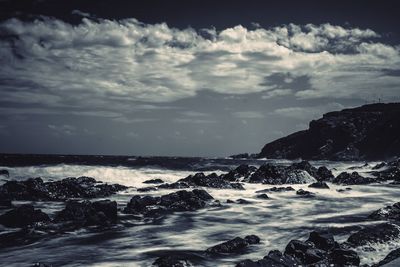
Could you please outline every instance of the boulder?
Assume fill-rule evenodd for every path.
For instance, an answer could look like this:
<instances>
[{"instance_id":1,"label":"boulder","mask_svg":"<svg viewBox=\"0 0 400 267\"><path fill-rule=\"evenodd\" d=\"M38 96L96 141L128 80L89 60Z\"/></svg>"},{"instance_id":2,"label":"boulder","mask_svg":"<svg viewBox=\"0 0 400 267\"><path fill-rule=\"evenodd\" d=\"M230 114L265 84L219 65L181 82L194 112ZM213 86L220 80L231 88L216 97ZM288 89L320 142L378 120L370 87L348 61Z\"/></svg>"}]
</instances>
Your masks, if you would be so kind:
<instances>
[{"instance_id":1,"label":"boulder","mask_svg":"<svg viewBox=\"0 0 400 267\"><path fill-rule=\"evenodd\" d=\"M296 190L296 194L303 197L315 197L315 194L311 192L301 189L300 188L297 192Z\"/></svg>"},{"instance_id":2,"label":"boulder","mask_svg":"<svg viewBox=\"0 0 400 267\"><path fill-rule=\"evenodd\" d=\"M24 227L35 223L42 222L49 222L50 220L49 216L43 212L39 209L35 209L32 205L25 204L15 208L9 211L4 214L0 215L0 224L1 224L7 227Z\"/></svg>"},{"instance_id":3,"label":"boulder","mask_svg":"<svg viewBox=\"0 0 400 267\"><path fill-rule=\"evenodd\" d=\"M256 198L263 199L269 199L269 196L267 194L263 193L263 194L256 195Z\"/></svg>"},{"instance_id":4,"label":"boulder","mask_svg":"<svg viewBox=\"0 0 400 267\"><path fill-rule=\"evenodd\" d=\"M266 189L256 191L256 193L262 193L277 192L281 192L294 191L296 190L292 187L288 186L289 187L274 187Z\"/></svg>"},{"instance_id":5,"label":"boulder","mask_svg":"<svg viewBox=\"0 0 400 267\"><path fill-rule=\"evenodd\" d=\"M330 232L318 231L314 231L312 232L311 232L307 241L312 243L316 246L315 247L322 250L327 251L331 250L338 246L338 244L334 241L334 237L333 236Z\"/></svg>"},{"instance_id":6,"label":"boulder","mask_svg":"<svg viewBox=\"0 0 400 267\"><path fill-rule=\"evenodd\" d=\"M343 249L339 248L332 250L329 254L330 262L338 266L359 266L360 262L360 259L358 255L355 251L347 249Z\"/></svg>"},{"instance_id":7,"label":"boulder","mask_svg":"<svg viewBox=\"0 0 400 267\"><path fill-rule=\"evenodd\" d=\"M164 183L164 181L160 179L149 179L151 180L147 180L142 183L149 184L160 184Z\"/></svg>"},{"instance_id":8,"label":"boulder","mask_svg":"<svg viewBox=\"0 0 400 267\"><path fill-rule=\"evenodd\" d=\"M330 182L331 181L335 178L331 171L326 167L324 166L322 166L318 168L316 173L316 177L318 181L326 181Z\"/></svg>"},{"instance_id":9,"label":"boulder","mask_svg":"<svg viewBox=\"0 0 400 267\"><path fill-rule=\"evenodd\" d=\"M197 173L184 178L179 180L175 183L170 184L166 184L159 186L162 188L181 188L194 187L198 186L222 189L235 189L244 190L244 187L239 183L233 183L225 180L223 175L219 176L214 173L208 175L204 175L204 173Z\"/></svg>"},{"instance_id":10,"label":"boulder","mask_svg":"<svg viewBox=\"0 0 400 267\"><path fill-rule=\"evenodd\" d=\"M153 265L160 267L188 267L193 266L185 257L178 255L166 255L156 259Z\"/></svg>"},{"instance_id":11,"label":"boulder","mask_svg":"<svg viewBox=\"0 0 400 267\"><path fill-rule=\"evenodd\" d=\"M253 166L245 165L247 164L243 164L232 170L228 172L228 173L223 176L224 180L231 181L237 181L241 179L247 179L253 172L257 170L257 168Z\"/></svg>"}]
</instances>

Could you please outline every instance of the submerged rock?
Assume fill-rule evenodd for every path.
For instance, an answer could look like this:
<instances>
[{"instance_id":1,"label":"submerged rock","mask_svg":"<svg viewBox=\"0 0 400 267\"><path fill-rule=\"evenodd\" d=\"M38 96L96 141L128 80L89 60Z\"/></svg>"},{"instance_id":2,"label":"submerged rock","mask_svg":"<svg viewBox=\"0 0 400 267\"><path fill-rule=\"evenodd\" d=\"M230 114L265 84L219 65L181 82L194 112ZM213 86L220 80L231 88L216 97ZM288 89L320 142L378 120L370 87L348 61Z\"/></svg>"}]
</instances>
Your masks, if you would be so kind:
<instances>
[{"instance_id":1,"label":"submerged rock","mask_svg":"<svg viewBox=\"0 0 400 267\"><path fill-rule=\"evenodd\" d=\"M193 266L185 257L177 255L167 255L157 258L153 264L154 266L163 267L188 267Z\"/></svg>"},{"instance_id":2,"label":"submerged rock","mask_svg":"<svg viewBox=\"0 0 400 267\"><path fill-rule=\"evenodd\" d=\"M50 220L49 216L43 212L39 209L35 209L32 205L25 204L13 209L9 211L4 214L0 215L0 224L9 227L24 227L39 222L49 222Z\"/></svg>"},{"instance_id":3,"label":"submerged rock","mask_svg":"<svg viewBox=\"0 0 400 267\"><path fill-rule=\"evenodd\" d=\"M256 198L263 199L269 199L269 196L267 194L263 193L264 194L260 194L256 196Z\"/></svg>"},{"instance_id":4,"label":"submerged rock","mask_svg":"<svg viewBox=\"0 0 400 267\"><path fill-rule=\"evenodd\" d=\"M256 193L262 193L277 192L281 192L294 191L296 190L292 187L288 186L289 187L274 187L266 189L256 191Z\"/></svg>"},{"instance_id":5,"label":"submerged rock","mask_svg":"<svg viewBox=\"0 0 400 267\"><path fill-rule=\"evenodd\" d=\"M116 184L104 184L97 182L94 178L88 177L81 177L77 178L66 178L59 181L49 182L45 182L40 178L33 178L23 181L9 181L0 187L0 198L4 199L37 201L60 200L65 200L71 198L97 198L109 196L119 191L126 189L128 187Z\"/></svg>"},{"instance_id":6,"label":"submerged rock","mask_svg":"<svg viewBox=\"0 0 400 267\"><path fill-rule=\"evenodd\" d=\"M257 236L253 235L249 235L244 238L237 237L233 239L214 246L210 248L209 247L206 251L211 253L224 254L235 253L239 252L245 248L252 244L257 244L260 242L260 238Z\"/></svg>"},{"instance_id":7,"label":"submerged rock","mask_svg":"<svg viewBox=\"0 0 400 267\"><path fill-rule=\"evenodd\" d=\"M165 182L161 179L157 179L159 178L155 179L152 179L144 181L143 183L148 184L160 184Z\"/></svg>"},{"instance_id":8,"label":"submerged rock","mask_svg":"<svg viewBox=\"0 0 400 267\"><path fill-rule=\"evenodd\" d=\"M183 190L168 194L160 197L144 196L133 196L127 206L124 210L125 213L137 214L141 214L147 216L156 216L171 212L178 211L192 211L203 208L207 205L208 201L212 200L214 198L204 190L194 189L193 191L189 191Z\"/></svg>"},{"instance_id":9,"label":"submerged rock","mask_svg":"<svg viewBox=\"0 0 400 267\"><path fill-rule=\"evenodd\" d=\"M297 192L296 190L296 194L303 197L315 197L315 194L311 192L301 189L300 188Z\"/></svg>"}]
</instances>

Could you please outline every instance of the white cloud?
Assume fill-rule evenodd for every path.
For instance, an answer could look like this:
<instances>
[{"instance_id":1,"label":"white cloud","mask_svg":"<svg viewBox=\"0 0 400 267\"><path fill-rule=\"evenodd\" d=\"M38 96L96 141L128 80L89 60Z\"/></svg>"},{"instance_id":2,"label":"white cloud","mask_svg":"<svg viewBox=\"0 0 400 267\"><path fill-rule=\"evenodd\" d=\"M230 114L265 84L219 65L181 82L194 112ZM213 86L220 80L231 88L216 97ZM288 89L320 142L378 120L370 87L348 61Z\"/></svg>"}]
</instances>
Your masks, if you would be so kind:
<instances>
[{"instance_id":1,"label":"white cloud","mask_svg":"<svg viewBox=\"0 0 400 267\"><path fill-rule=\"evenodd\" d=\"M399 47L378 42L379 35L370 29L347 28L329 24L300 26L292 24L268 29L258 27L252 30L239 25L218 32L214 29L203 29L199 31L190 28L182 30L172 28L164 23L151 25L142 23L134 19L127 19L119 21L82 19L82 23L76 26L51 18L29 22L13 19L0 23L0 30L10 37L0 39L0 79L2 83L0 93L1 100L29 105L40 105L49 112L58 108L86 108L89 115L97 114L126 122L138 122L127 118L126 114L138 109L170 108L159 104L197 95L203 89L233 95L262 92L265 98L294 94L299 98L317 98L321 97L344 98L350 97L363 98L372 94L379 88L380 94L387 97L398 96L400 77L384 75L383 70L400 70L400 56ZM293 78L304 76L309 77L311 88L281 88L265 84L265 77L276 73L288 73ZM134 105L134 101L149 104Z\"/></svg>"}]
</instances>

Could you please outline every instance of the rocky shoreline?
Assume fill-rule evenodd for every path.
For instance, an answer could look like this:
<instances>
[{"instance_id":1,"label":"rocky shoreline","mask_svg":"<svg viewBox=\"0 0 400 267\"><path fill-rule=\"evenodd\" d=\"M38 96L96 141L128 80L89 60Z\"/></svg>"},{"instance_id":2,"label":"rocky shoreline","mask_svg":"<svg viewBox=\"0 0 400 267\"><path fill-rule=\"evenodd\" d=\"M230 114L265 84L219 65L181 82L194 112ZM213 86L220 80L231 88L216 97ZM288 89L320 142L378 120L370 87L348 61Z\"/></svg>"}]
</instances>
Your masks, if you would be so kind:
<instances>
[{"instance_id":1,"label":"rocky shoreline","mask_svg":"<svg viewBox=\"0 0 400 267\"><path fill-rule=\"evenodd\" d=\"M107 198L129 188L123 185L102 183L90 177L67 178L57 181L44 182L41 178L32 178L22 181L9 180L11 175L7 170L0 170L0 173L6 181L0 188L0 222L7 230L0 233L0 248L24 245L83 228L88 228L103 231L120 225L120 219L124 214L131 215L138 221L149 221L178 212L190 212L211 207L218 207L226 205L207 192L207 188L216 189L244 190L245 184L257 184L274 185L274 187L255 192L257 198L267 201L272 201L268 195L291 191L300 198L311 198L317 195L304 189L295 190L291 185L308 184L309 188L329 189L329 183L346 186L372 184L391 184L395 185L400 183L400 159L389 162L383 162L373 167L367 178L355 172L352 168L335 176L326 166L316 168L306 161L295 163L288 166L269 163L259 166L241 165L226 173L220 174L213 173L209 174L197 173L172 183L164 183L162 179L155 179L144 181L144 187L136 188L139 193L168 189L172 189L177 191L159 196L154 196L142 194L134 195L124 207ZM327 229L316 229L310 233L307 241L291 240L283 251L272 250L262 259L249 259L238 262L237 266L360 266L360 258L356 250L360 247L367 247L372 243L384 243L400 237L400 203L394 204L371 212L364 221L379 222L367 227L363 226L356 231L349 232L349 237L345 242L339 243L335 241L334 234ZM204 257L228 257L233 254L246 254L247 250L253 246L260 246L260 238L250 232L248 236L235 238L213 246L199 253ZM190 259L180 254L170 254L153 260L155 266L197 266ZM47 214L31 204L14 205L14 201L47 201L64 203L64 208L51 215ZM373 266L381 266L400 257L400 253L396 249L380 262L376 262ZM234 205L247 203L244 198L228 202ZM35 266L47 266L45 262ZM370 253L374 253L372 247Z\"/></svg>"}]
</instances>

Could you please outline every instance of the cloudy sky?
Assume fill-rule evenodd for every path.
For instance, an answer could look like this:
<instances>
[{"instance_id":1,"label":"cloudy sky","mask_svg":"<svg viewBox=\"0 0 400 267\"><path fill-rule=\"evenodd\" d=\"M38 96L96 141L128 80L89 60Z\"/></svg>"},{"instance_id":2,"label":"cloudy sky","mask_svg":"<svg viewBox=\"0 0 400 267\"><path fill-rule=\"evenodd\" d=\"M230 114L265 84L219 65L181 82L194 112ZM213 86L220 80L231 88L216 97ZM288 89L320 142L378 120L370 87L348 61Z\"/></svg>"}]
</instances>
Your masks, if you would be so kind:
<instances>
[{"instance_id":1,"label":"cloudy sky","mask_svg":"<svg viewBox=\"0 0 400 267\"><path fill-rule=\"evenodd\" d=\"M274 4L263 1L243 1L241 5L228 1L144 1L140 4L115 0L80 1L42 0L30 1L0 0L0 152L19 153L104 154L211 156L223 156L243 152L259 152L265 143L299 130L306 129L310 120L320 117L323 113L373 102L398 102L400 98L400 30L397 1L324 1L324 5L311 1L278 1Z\"/></svg>"}]
</instances>

